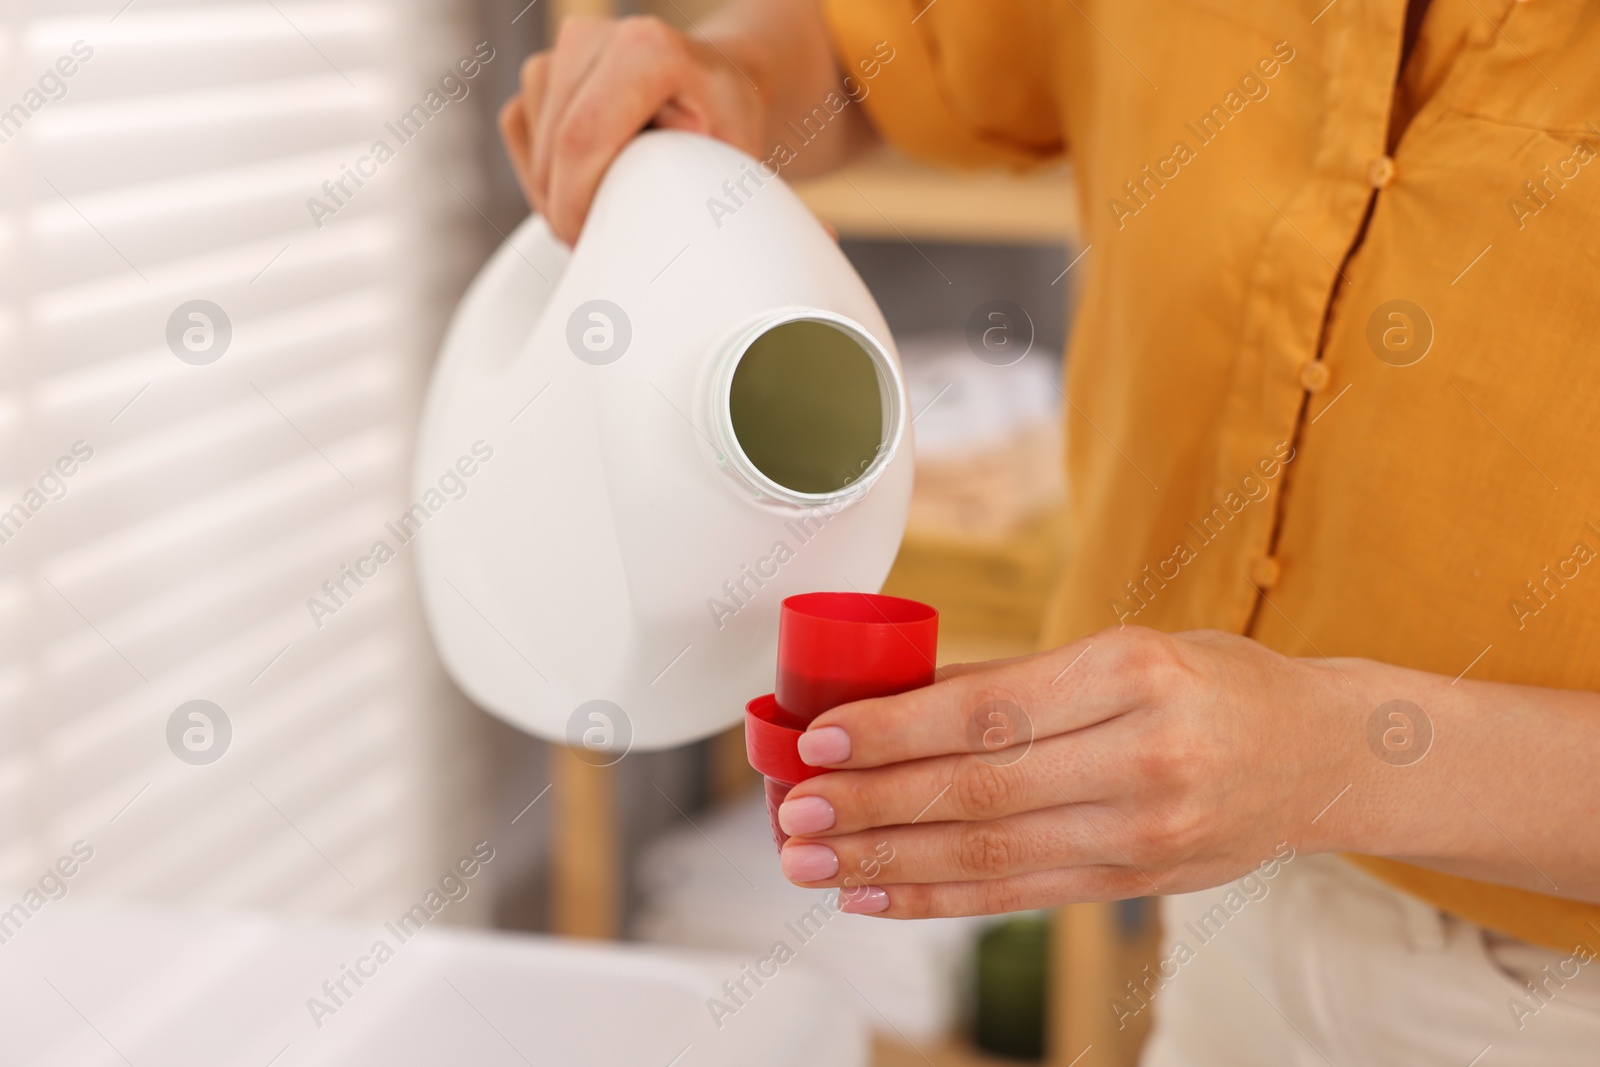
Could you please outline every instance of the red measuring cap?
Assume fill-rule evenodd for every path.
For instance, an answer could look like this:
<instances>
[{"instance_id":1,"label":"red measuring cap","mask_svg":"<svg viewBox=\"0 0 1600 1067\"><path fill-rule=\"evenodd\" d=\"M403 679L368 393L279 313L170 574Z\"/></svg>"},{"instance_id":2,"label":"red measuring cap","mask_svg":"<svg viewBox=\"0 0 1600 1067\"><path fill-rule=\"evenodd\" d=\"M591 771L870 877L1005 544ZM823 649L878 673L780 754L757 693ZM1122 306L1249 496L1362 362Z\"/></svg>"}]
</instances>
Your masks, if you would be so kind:
<instances>
[{"instance_id":1,"label":"red measuring cap","mask_svg":"<svg viewBox=\"0 0 1600 1067\"><path fill-rule=\"evenodd\" d=\"M764 791L774 839L780 849L787 837L778 826L777 809L794 784L826 771L801 762L797 749L798 739L813 719L833 707L859 700L892 695L931 684L935 676L938 612L932 607L912 600L879 594L822 592L791 596L783 601L780 612L776 692L751 700L746 708L746 746L750 764L765 777Z\"/></svg>"}]
</instances>

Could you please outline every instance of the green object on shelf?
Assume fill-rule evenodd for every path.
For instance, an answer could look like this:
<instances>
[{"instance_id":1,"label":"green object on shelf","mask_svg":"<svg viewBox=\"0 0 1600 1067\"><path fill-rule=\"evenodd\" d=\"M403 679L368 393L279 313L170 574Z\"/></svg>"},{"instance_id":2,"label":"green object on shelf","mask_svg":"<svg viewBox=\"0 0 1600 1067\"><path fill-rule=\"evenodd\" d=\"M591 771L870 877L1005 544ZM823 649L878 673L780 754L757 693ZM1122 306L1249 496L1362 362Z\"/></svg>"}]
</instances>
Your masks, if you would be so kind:
<instances>
[{"instance_id":1,"label":"green object on shelf","mask_svg":"<svg viewBox=\"0 0 1600 1067\"><path fill-rule=\"evenodd\" d=\"M980 1049L1001 1056L1023 1060L1041 1061L1044 1051L1050 932L1050 921L1046 914L1024 914L1006 918L982 934L977 950L974 1042Z\"/></svg>"}]
</instances>

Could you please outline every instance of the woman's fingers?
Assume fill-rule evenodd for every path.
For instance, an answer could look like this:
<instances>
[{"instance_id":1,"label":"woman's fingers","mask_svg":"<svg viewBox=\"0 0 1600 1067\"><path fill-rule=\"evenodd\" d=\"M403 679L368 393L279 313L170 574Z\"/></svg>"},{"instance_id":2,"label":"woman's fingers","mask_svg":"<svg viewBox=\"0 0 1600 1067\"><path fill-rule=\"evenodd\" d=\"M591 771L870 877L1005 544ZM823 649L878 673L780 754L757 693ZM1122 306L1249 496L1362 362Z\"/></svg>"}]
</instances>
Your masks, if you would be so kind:
<instances>
[{"instance_id":1,"label":"woman's fingers","mask_svg":"<svg viewBox=\"0 0 1600 1067\"><path fill-rule=\"evenodd\" d=\"M500 127L509 157L528 202L536 207L544 194L533 178L534 128L542 111L549 70L549 54L542 53L525 59L520 72L521 89L501 110Z\"/></svg>"},{"instance_id":2,"label":"woman's fingers","mask_svg":"<svg viewBox=\"0 0 1600 1067\"><path fill-rule=\"evenodd\" d=\"M555 233L570 241L576 238L600 181L618 151L671 102L683 114L695 116L698 127L710 127L705 111L708 75L690 61L690 53L681 36L656 20L640 19L619 23L581 82L562 104L563 113L549 135L548 194L547 216Z\"/></svg>"},{"instance_id":3,"label":"woman's fingers","mask_svg":"<svg viewBox=\"0 0 1600 1067\"><path fill-rule=\"evenodd\" d=\"M798 742L801 759L810 765L846 769L873 767L943 754L984 752L999 758L1040 738L1091 725L1130 710L1150 687L1160 665L1159 641L1131 627L1121 631L1109 631L1037 656L984 670L961 674L908 693L845 705L818 716Z\"/></svg>"},{"instance_id":4,"label":"woman's fingers","mask_svg":"<svg viewBox=\"0 0 1600 1067\"><path fill-rule=\"evenodd\" d=\"M534 203L534 192L531 182L531 139L522 95L511 97L501 108L498 118L498 125L507 154L524 197L530 205Z\"/></svg>"},{"instance_id":5,"label":"woman's fingers","mask_svg":"<svg viewBox=\"0 0 1600 1067\"><path fill-rule=\"evenodd\" d=\"M1105 901L1125 899L1151 892L1145 880L1130 867L1110 865L1094 865L1029 873L995 880L926 884L906 883L854 886L840 890L840 905L844 912L876 915L897 920L996 914L1056 906L1066 902Z\"/></svg>"},{"instance_id":6,"label":"woman's fingers","mask_svg":"<svg viewBox=\"0 0 1600 1067\"><path fill-rule=\"evenodd\" d=\"M600 180L614 158L637 133L651 124L705 134L757 153L767 104L760 91L715 44L692 40L654 17L638 16L617 20L575 17L563 22L554 48L525 62L517 101L501 110L501 130L520 182L531 204L546 218L557 237L570 244L576 240Z\"/></svg>"},{"instance_id":7,"label":"woman's fingers","mask_svg":"<svg viewBox=\"0 0 1600 1067\"><path fill-rule=\"evenodd\" d=\"M540 90L537 110L528 109L532 142L530 173L537 200L535 206L548 217L551 172L558 149L557 139L565 123L568 104L592 69L615 30L615 24L607 20L584 17L573 17L564 21L559 30L555 47L545 54L547 61ZM530 95L529 84L524 80L524 99Z\"/></svg>"},{"instance_id":8,"label":"woman's fingers","mask_svg":"<svg viewBox=\"0 0 1600 1067\"><path fill-rule=\"evenodd\" d=\"M949 680L979 672L996 669L1028 661L1050 654L1046 652L1040 652L986 661L959 662L942 666L936 669L936 680Z\"/></svg>"},{"instance_id":9,"label":"woman's fingers","mask_svg":"<svg viewBox=\"0 0 1600 1067\"><path fill-rule=\"evenodd\" d=\"M791 838L781 850L781 866L786 879L805 886L831 886L893 882L928 883L990 880L1064 867L1132 863L1104 828L1092 821L1093 805L1073 805L1037 810L987 821L931 823L893 826L829 838ZM1101 821L1108 821L1104 808L1099 810Z\"/></svg>"},{"instance_id":10,"label":"woman's fingers","mask_svg":"<svg viewBox=\"0 0 1600 1067\"><path fill-rule=\"evenodd\" d=\"M860 771L840 770L796 784L778 810L779 825L791 836L837 836L871 828L924 822L977 821L1124 794L1140 764L1126 755L1137 732L1118 719L1078 731L1035 740L1030 748L1016 747L1006 752L939 756Z\"/></svg>"}]
</instances>

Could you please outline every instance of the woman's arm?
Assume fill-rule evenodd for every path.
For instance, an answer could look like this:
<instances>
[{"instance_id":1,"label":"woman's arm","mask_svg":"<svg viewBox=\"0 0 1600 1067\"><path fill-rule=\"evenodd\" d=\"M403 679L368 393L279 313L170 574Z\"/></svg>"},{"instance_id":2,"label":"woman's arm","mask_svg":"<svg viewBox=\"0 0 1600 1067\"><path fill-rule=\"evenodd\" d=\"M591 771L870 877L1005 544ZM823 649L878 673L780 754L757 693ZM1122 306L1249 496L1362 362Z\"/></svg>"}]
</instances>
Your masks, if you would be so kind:
<instances>
[{"instance_id":1,"label":"woman's arm","mask_svg":"<svg viewBox=\"0 0 1600 1067\"><path fill-rule=\"evenodd\" d=\"M621 19L570 18L562 25L554 48L524 61L521 92L502 108L499 126L527 199L565 242L575 241L601 177L618 152L646 125L699 132L721 139L761 158L772 145L785 121L809 112L842 85L817 0L737 0L704 25L704 35L684 35L650 16ZM818 173L839 165L875 137L860 108L848 108L787 168L790 174Z\"/></svg>"},{"instance_id":2,"label":"woman's arm","mask_svg":"<svg viewBox=\"0 0 1600 1067\"><path fill-rule=\"evenodd\" d=\"M1128 626L1025 659L953 669L926 690L839 707L818 718L800 742L806 762L842 769L797 785L779 812L791 839L782 852L785 875L805 885L877 886L846 895L845 909L907 917L980 913L1198 889L1229 881L1273 857L1284 842L1301 852L1344 851L1394 857L1447 872L1590 902L1600 896L1600 695L1448 678L1366 660L1289 659L1245 638L1213 632L1168 635Z\"/></svg>"}]
</instances>

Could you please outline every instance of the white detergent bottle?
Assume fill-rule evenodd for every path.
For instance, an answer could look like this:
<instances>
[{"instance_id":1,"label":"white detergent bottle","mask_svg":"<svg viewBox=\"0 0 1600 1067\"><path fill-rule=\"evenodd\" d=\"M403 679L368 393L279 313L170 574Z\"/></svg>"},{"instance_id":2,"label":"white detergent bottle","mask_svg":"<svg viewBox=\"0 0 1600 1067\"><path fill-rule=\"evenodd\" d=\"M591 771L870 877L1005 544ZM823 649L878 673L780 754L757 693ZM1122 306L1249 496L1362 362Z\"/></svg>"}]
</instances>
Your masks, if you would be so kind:
<instances>
[{"instance_id":1,"label":"white detergent bottle","mask_svg":"<svg viewBox=\"0 0 1600 1067\"><path fill-rule=\"evenodd\" d=\"M878 591L899 548L912 487L911 417L893 340L869 292L828 233L779 177L733 147L696 135L656 130L637 137L610 166L576 247L568 253L538 217L523 223L477 277L452 320L426 401L417 444L415 500L402 531L413 539L424 610L445 666L475 702L525 731L578 746L592 762L613 763L632 747L659 748L695 740L739 722L746 700L772 689L779 604L787 595L813 590Z\"/></svg>"}]
</instances>

